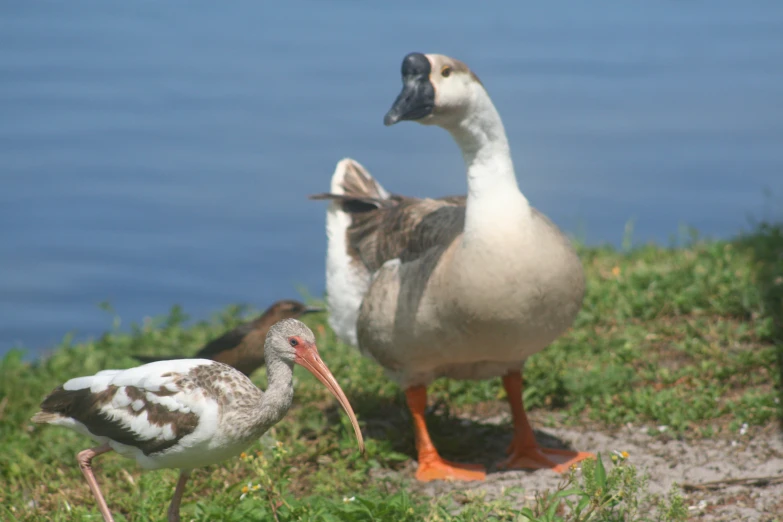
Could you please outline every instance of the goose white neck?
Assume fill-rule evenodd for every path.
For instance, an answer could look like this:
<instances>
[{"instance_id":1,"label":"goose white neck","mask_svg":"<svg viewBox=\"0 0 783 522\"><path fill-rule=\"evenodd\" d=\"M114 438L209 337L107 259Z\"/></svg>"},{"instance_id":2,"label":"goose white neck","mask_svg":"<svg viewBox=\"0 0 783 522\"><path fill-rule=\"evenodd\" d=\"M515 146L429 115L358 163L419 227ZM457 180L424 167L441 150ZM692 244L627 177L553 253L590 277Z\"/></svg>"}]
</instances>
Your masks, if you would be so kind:
<instances>
[{"instance_id":1,"label":"goose white neck","mask_svg":"<svg viewBox=\"0 0 783 522\"><path fill-rule=\"evenodd\" d=\"M466 111L466 116L454 125L446 127L460 147L467 170L468 197L465 232L502 218L506 215L523 214L529 209L528 202L519 189L516 179L508 142L502 121L489 96L482 86L476 84L470 106Z\"/></svg>"}]
</instances>

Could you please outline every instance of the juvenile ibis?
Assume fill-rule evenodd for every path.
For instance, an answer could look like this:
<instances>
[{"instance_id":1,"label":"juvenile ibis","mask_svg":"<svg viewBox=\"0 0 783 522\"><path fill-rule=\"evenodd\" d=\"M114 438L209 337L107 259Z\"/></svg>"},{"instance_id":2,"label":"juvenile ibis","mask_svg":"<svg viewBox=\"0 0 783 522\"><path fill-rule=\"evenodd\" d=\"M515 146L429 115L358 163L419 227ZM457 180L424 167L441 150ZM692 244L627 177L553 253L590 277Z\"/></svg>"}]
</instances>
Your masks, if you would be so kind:
<instances>
[{"instance_id":1,"label":"juvenile ibis","mask_svg":"<svg viewBox=\"0 0 783 522\"><path fill-rule=\"evenodd\" d=\"M308 306L296 300L282 300L274 303L262 314L254 320L241 323L233 329L210 341L191 357L173 356L157 356L133 355L133 357L143 363L174 359L193 358L200 358L214 360L231 366L248 376L264 364L264 344L269 328L278 321L289 318L298 318L305 314L320 312L324 309Z\"/></svg>"},{"instance_id":2,"label":"juvenile ibis","mask_svg":"<svg viewBox=\"0 0 783 522\"><path fill-rule=\"evenodd\" d=\"M521 371L527 358L545 348L570 327L582 305L585 287L582 265L568 238L543 214L531 206L519 188L506 134L500 117L481 81L463 62L443 55L412 53L404 58L401 69L403 88L383 120L387 126L406 120L447 129L461 150L467 172L467 197L456 196L425 200L387 192L359 163L348 158L339 162L331 181L330 192L312 198L330 200L326 223L328 242L326 278L330 324L341 339L359 347L360 351L376 360L405 390L408 406L413 416L419 464L416 475L422 482L437 479L480 480L486 476L482 466L449 462L441 458L429 436L424 416L427 401L426 387L437 378L476 379L502 378L512 412L514 432L507 459L500 463L501 468L548 468L560 473L576 462L592 456L588 453L539 447L523 407Z\"/></svg>"},{"instance_id":3,"label":"juvenile ibis","mask_svg":"<svg viewBox=\"0 0 783 522\"><path fill-rule=\"evenodd\" d=\"M268 378L267 390L262 392L242 373L223 363L202 359L160 361L125 370L104 370L94 375L71 379L51 392L41 404L41 410L32 417L33 422L64 426L96 440L101 445L78 453L77 460L97 503L105 522L113 520L91 468L91 461L96 456L113 450L126 457L133 459L144 469L179 468L181 472L168 511L168 521L179 521L180 505L186 482L193 469L217 463L239 454L285 416L293 400L293 364L301 364L324 384L338 400L350 418L362 452L364 448L363 438L353 411L341 388L319 355L312 330L298 320L286 319L275 324L268 331L265 343Z\"/></svg>"}]
</instances>

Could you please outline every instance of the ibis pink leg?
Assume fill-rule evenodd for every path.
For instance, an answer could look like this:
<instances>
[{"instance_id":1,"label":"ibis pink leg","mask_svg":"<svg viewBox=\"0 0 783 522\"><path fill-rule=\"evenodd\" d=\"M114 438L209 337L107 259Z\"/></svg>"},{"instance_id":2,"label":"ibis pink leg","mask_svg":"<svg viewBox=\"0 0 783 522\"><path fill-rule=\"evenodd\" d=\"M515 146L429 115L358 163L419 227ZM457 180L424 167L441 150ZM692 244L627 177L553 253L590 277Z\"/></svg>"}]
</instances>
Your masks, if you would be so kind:
<instances>
[{"instance_id":1,"label":"ibis pink leg","mask_svg":"<svg viewBox=\"0 0 783 522\"><path fill-rule=\"evenodd\" d=\"M414 421L415 437L418 454L418 469L415 477L420 481L426 482L439 479L448 480L476 481L485 479L486 474L482 465L452 463L442 459L438 453L429 436L424 415L427 401L426 390L425 386L414 386L406 389L406 399Z\"/></svg>"},{"instance_id":2,"label":"ibis pink leg","mask_svg":"<svg viewBox=\"0 0 783 522\"><path fill-rule=\"evenodd\" d=\"M503 384L511 407L514 427L514 436L508 449L509 457L499 464L498 468L513 469L541 469L548 468L560 473L564 472L573 464L588 458L595 458L591 453L539 447L529 422L523 405L522 392L523 381L520 370L507 373L503 378Z\"/></svg>"},{"instance_id":3,"label":"ibis pink leg","mask_svg":"<svg viewBox=\"0 0 783 522\"><path fill-rule=\"evenodd\" d=\"M180 522L180 507L186 483L190 477L191 471L189 470L181 470L181 471L168 511L168 522Z\"/></svg>"},{"instance_id":4,"label":"ibis pink leg","mask_svg":"<svg viewBox=\"0 0 783 522\"><path fill-rule=\"evenodd\" d=\"M113 450L107 443L102 446L82 451L76 455L81 470L98 504L99 509L104 519L104 522L114 522L111 514L101 492L92 470L91 462L94 457Z\"/></svg>"}]
</instances>

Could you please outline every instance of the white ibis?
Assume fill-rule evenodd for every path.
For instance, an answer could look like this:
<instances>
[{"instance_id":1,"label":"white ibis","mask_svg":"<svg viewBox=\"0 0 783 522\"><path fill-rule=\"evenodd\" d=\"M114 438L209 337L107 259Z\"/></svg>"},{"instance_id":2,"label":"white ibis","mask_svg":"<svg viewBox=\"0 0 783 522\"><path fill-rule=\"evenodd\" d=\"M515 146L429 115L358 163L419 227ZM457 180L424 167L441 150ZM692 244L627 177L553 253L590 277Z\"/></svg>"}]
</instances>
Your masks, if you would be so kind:
<instances>
[{"instance_id":1,"label":"white ibis","mask_svg":"<svg viewBox=\"0 0 783 522\"><path fill-rule=\"evenodd\" d=\"M207 343L192 357L132 355L143 364L163 360L189 358L204 358L228 364L248 376L264 364L264 345L268 329L278 321L289 318L298 318L302 315L324 311L320 308L307 306L303 303L293 300L282 300L274 303L270 306L257 318L251 321L244 322Z\"/></svg>"},{"instance_id":2,"label":"white ibis","mask_svg":"<svg viewBox=\"0 0 783 522\"><path fill-rule=\"evenodd\" d=\"M440 457L429 436L424 418L427 385L437 378L482 379L502 376L513 416L514 434L508 457L500 466L508 468L548 468L560 472L591 454L539 447L523 408L521 371L527 358L547 346L569 328L581 307L585 286L582 265L567 237L544 215L532 207L519 189L503 123L484 86L463 62L443 55L411 53L402 62L403 89L383 120L386 125L409 120L446 129L460 147L467 169L468 196L424 200L389 193L358 163L348 158L340 162L332 178L330 193L312 197L331 200L327 213L327 288L330 323L339 336L376 360L404 389L413 416L419 461L416 477L423 481L438 479L481 480L486 476L481 466L448 462Z\"/></svg>"},{"instance_id":3,"label":"white ibis","mask_svg":"<svg viewBox=\"0 0 783 522\"><path fill-rule=\"evenodd\" d=\"M294 363L302 365L316 376L335 396L351 419L362 453L365 445L354 412L339 385L319 356L312 331L297 319L287 319L273 325L266 336L265 347L269 387L263 393L242 373L222 363L203 359L160 361L125 370L105 370L94 375L71 379L51 392L41 404L41 410L31 419L35 422L65 426L94 439L100 446L79 452L77 459L105 521L109 522L113 519L91 469L91 461L96 456L112 450L134 460L145 469L179 468L181 472L168 512L168 521L180 521L179 511L185 485L193 469L217 463L239 454L285 416L291 405L294 393L292 381Z\"/></svg>"}]
</instances>

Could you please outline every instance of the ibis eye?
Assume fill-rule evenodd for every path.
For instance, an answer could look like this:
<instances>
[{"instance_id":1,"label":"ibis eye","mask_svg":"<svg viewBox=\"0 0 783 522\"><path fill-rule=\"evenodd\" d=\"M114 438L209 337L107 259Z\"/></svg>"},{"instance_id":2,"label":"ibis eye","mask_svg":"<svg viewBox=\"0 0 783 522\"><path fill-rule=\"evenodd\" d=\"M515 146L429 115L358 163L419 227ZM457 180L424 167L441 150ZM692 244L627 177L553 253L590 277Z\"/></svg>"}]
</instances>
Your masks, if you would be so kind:
<instances>
[{"instance_id":1,"label":"ibis eye","mask_svg":"<svg viewBox=\"0 0 783 522\"><path fill-rule=\"evenodd\" d=\"M289 341L289 342L292 347L296 347L299 343L297 339L293 338L292 337Z\"/></svg>"},{"instance_id":2,"label":"ibis eye","mask_svg":"<svg viewBox=\"0 0 783 522\"><path fill-rule=\"evenodd\" d=\"M445 79L445 77L449 77L452 71L451 67L447 66L443 66L443 67L441 70L441 74Z\"/></svg>"}]
</instances>

